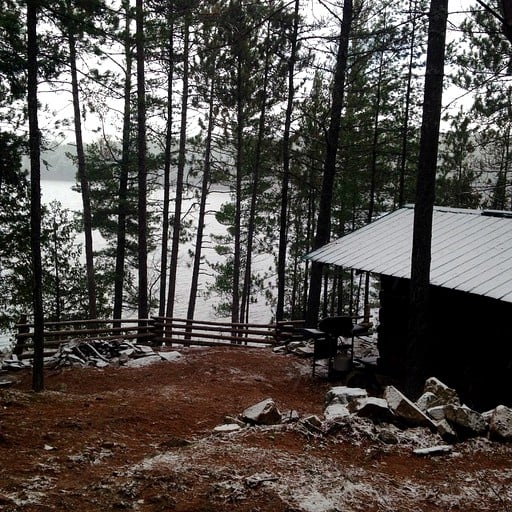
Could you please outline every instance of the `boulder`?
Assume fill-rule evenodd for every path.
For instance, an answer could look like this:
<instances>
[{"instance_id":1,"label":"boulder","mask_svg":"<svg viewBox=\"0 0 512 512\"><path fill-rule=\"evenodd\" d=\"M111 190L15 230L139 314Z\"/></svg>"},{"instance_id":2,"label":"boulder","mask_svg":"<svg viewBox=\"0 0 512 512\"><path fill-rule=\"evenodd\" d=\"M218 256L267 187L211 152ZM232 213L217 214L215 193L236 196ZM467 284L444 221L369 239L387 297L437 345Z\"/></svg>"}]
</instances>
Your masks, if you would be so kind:
<instances>
[{"instance_id":1,"label":"boulder","mask_svg":"<svg viewBox=\"0 0 512 512\"><path fill-rule=\"evenodd\" d=\"M445 384L435 377L430 377L432 378L427 379L424 386L424 393L431 393L436 396L437 400L436 403L431 403L430 406L439 405L452 404L456 405L460 405L460 400L457 393L454 389L450 388Z\"/></svg>"},{"instance_id":2,"label":"boulder","mask_svg":"<svg viewBox=\"0 0 512 512\"><path fill-rule=\"evenodd\" d=\"M481 414L465 406L459 406L452 404L450 404L445 407L445 413L447 421L453 426L457 433L464 437L471 437L485 434L487 430L487 423Z\"/></svg>"},{"instance_id":3,"label":"boulder","mask_svg":"<svg viewBox=\"0 0 512 512\"><path fill-rule=\"evenodd\" d=\"M366 399L368 395L366 390L361 388L354 388L346 386L337 386L332 388L327 392L325 398L324 405L326 408L329 404L336 403L346 405L355 400L362 399Z\"/></svg>"},{"instance_id":4,"label":"boulder","mask_svg":"<svg viewBox=\"0 0 512 512\"><path fill-rule=\"evenodd\" d=\"M445 419L445 406L443 405L439 405L432 407L428 408L426 412L429 417L436 421L440 421Z\"/></svg>"},{"instance_id":5,"label":"boulder","mask_svg":"<svg viewBox=\"0 0 512 512\"><path fill-rule=\"evenodd\" d=\"M168 361L169 362L173 362L178 360L182 358L182 356L180 352L176 351L159 351L158 354L162 360Z\"/></svg>"},{"instance_id":6,"label":"boulder","mask_svg":"<svg viewBox=\"0 0 512 512\"><path fill-rule=\"evenodd\" d=\"M409 426L425 426L435 430L435 425L429 417L424 413L411 401L397 389L393 386L387 386L384 392L384 399L387 401L389 408L395 416L397 418Z\"/></svg>"},{"instance_id":7,"label":"boulder","mask_svg":"<svg viewBox=\"0 0 512 512\"><path fill-rule=\"evenodd\" d=\"M348 408L350 412L360 417L368 418L377 423L384 422L389 422L393 419L393 414L389 408L387 401L383 398L369 397L365 399L352 401L349 405Z\"/></svg>"},{"instance_id":8,"label":"boulder","mask_svg":"<svg viewBox=\"0 0 512 512\"><path fill-rule=\"evenodd\" d=\"M447 442L455 442L457 439L457 433L448 422L447 420L443 419L436 423L437 431L443 440Z\"/></svg>"},{"instance_id":9,"label":"boulder","mask_svg":"<svg viewBox=\"0 0 512 512\"><path fill-rule=\"evenodd\" d=\"M325 408L324 413L325 419L328 421L332 421L344 418L350 415L347 405L334 402L336 403L332 403Z\"/></svg>"},{"instance_id":10,"label":"boulder","mask_svg":"<svg viewBox=\"0 0 512 512\"><path fill-rule=\"evenodd\" d=\"M491 416L489 426L489 432L491 437L507 441L512 441L512 409L503 405L500 405L495 408Z\"/></svg>"},{"instance_id":11,"label":"boulder","mask_svg":"<svg viewBox=\"0 0 512 512\"><path fill-rule=\"evenodd\" d=\"M419 409L423 411L424 412L431 407L438 403L438 399L436 395L429 391L422 394L415 403Z\"/></svg>"},{"instance_id":12,"label":"boulder","mask_svg":"<svg viewBox=\"0 0 512 512\"><path fill-rule=\"evenodd\" d=\"M269 425L281 423L282 418L281 414L272 398L268 398L244 410L242 414L242 418L249 423L259 425Z\"/></svg>"}]
</instances>

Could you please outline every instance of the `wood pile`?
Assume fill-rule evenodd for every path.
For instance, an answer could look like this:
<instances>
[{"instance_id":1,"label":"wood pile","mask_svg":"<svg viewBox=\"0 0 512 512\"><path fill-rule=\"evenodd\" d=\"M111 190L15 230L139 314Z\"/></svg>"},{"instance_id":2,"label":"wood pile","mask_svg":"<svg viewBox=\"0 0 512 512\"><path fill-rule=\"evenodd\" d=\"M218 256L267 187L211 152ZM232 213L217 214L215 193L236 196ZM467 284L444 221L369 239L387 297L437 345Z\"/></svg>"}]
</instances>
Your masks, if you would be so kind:
<instances>
[{"instance_id":1,"label":"wood pile","mask_svg":"<svg viewBox=\"0 0 512 512\"><path fill-rule=\"evenodd\" d=\"M89 366L101 368L111 365L130 365L131 361L147 358L154 360L169 360L168 354L161 355L148 346L125 340L79 339L81 340L71 340L60 345L56 353L45 359L45 366L52 369L73 366L85 367ZM31 359L21 360L14 354L2 361L2 370L16 370L31 367Z\"/></svg>"}]
</instances>

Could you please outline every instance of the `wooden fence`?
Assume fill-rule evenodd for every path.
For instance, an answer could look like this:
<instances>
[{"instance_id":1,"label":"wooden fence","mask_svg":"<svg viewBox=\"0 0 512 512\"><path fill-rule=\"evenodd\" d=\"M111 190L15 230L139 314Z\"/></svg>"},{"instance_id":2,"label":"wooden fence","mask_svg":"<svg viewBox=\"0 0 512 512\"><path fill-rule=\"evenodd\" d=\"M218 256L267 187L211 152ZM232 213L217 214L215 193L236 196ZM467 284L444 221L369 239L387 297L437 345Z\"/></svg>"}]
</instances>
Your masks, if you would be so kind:
<instances>
[{"instance_id":1,"label":"wooden fence","mask_svg":"<svg viewBox=\"0 0 512 512\"><path fill-rule=\"evenodd\" d=\"M235 347L262 347L285 343L299 336L299 329L302 325L303 321L288 321L269 324L215 322L161 317L154 317L149 319L79 320L56 322L45 322L43 332L45 355L49 356L57 350L60 344L72 340L100 339L105 340L134 340L140 343L156 346L179 344L186 345L226 346ZM15 347L13 351L18 357L25 358L31 357L33 353L33 323L22 322L16 325L17 330Z\"/></svg>"}]
</instances>

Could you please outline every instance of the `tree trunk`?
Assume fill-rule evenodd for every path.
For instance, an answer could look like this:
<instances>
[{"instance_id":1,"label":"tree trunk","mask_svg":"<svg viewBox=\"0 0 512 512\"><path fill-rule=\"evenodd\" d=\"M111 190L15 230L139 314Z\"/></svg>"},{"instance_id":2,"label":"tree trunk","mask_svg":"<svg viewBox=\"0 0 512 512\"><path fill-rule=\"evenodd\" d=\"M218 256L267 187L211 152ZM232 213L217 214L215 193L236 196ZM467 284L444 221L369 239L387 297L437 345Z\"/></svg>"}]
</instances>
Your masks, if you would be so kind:
<instances>
[{"instance_id":1,"label":"tree trunk","mask_svg":"<svg viewBox=\"0 0 512 512\"><path fill-rule=\"evenodd\" d=\"M430 270L433 207L435 199L435 177L437 165L439 130L441 116L447 12L448 0L431 0L430 7L428 41L422 123L414 216L414 223L411 270L409 321L409 341L406 357L406 390L410 398L415 399L420 392L427 376L430 355L428 348Z\"/></svg>"},{"instance_id":2,"label":"tree trunk","mask_svg":"<svg viewBox=\"0 0 512 512\"><path fill-rule=\"evenodd\" d=\"M281 185L280 230L279 233L279 244L277 270L277 292L276 321L282 321L284 318L284 311L286 288L286 262L288 239L288 200L290 173L290 142L291 122L293 110L293 104L295 92L294 81L295 64L297 56L297 42L300 0L295 0L294 16L293 27L291 37L291 44L290 57L288 61L288 94L282 145L283 174Z\"/></svg>"},{"instance_id":3,"label":"tree trunk","mask_svg":"<svg viewBox=\"0 0 512 512\"><path fill-rule=\"evenodd\" d=\"M268 28L266 39L266 49L265 56L264 73L262 89L262 99L258 127L258 131L255 152L255 160L253 170L253 176L252 189L247 232L246 261L244 275L240 317L242 321L248 322L250 296L252 265L252 255L254 238L257 201L259 190L261 170L261 157L265 131L267 103L267 94L269 75L269 68L270 58L268 49L269 35L270 28Z\"/></svg>"},{"instance_id":4,"label":"tree trunk","mask_svg":"<svg viewBox=\"0 0 512 512\"><path fill-rule=\"evenodd\" d=\"M88 310L89 318L93 319L97 318L96 300L96 286L93 251L92 226L92 222L89 181L87 172L82 134L80 103L76 59L76 42L74 30L74 22L70 21L68 31L69 60L70 64L74 118L74 123L79 182L81 191L83 212L83 221L85 241L86 272L87 276L88 304ZM72 21L73 16L73 6L68 2L68 13Z\"/></svg>"},{"instance_id":5,"label":"tree trunk","mask_svg":"<svg viewBox=\"0 0 512 512\"><path fill-rule=\"evenodd\" d=\"M211 150L213 131L215 125L214 118L214 109L215 79L212 75L210 86L208 122L207 133L205 144L204 165L201 189L201 194L198 217L198 221L191 284L188 307L187 318L191 320L194 318L202 253L202 249L207 197L210 182L211 160Z\"/></svg>"},{"instance_id":6,"label":"tree trunk","mask_svg":"<svg viewBox=\"0 0 512 512\"><path fill-rule=\"evenodd\" d=\"M242 184L242 156L243 128L244 114L242 96L242 66L241 57L238 55L237 64L237 96L236 100L237 104L236 150L236 160L235 165L236 169L235 186L235 207L234 230L234 245L233 268L233 289L231 319L232 323L240 323L240 291L241 251L240 247L241 241L241 206ZM236 336L237 332L232 334Z\"/></svg>"},{"instance_id":7,"label":"tree trunk","mask_svg":"<svg viewBox=\"0 0 512 512\"><path fill-rule=\"evenodd\" d=\"M144 18L143 0L136 0L136 49L137 71L137 147L138 181L138 286L138 319L145 319L149 316L148 301L147 251L147 179L146 156L146 108L145 85L145 61Z\"/></svg>"},{"instance_id":8,"label":"tree trunk","mask_svg":"<svg viewBox=\"0 0 512 512\"><path fill-rule=\"evenodd\" d=\"M123 292L125 272L126 238L128 188L131 154L131 99L132 77L132 51L130 41L130 20L131 20L129 0L123 0L123 7L126 18L124 48L126 63L124 90L124 101L122 147L121 165L119 182L116 257L114 283L114 296L113 319L122 319L123 297Z\"/></svg>"},{"instance_id":9,"label":"tree trunk","mask_svg":"<svg viewBox=\"0 0 512 512\"><path fill-rule=\"evenodd\" d=\"M41 191L40 182L41 178L40 159L40 134L38 124L38 93L37 89L38 69L38 45L37 30L38 0L27 0L27 98L29 130L30 175L31 181L31 213L30 217L31 229L31 251L32 255L33 287L34 333L33 337L34 351L32 385L33 391L42 391L44 387L44 372L43 368L44 354L44 321L42 287L41 229Z\"/></svg>"},{"instance_id":10,"label":"tree trunk","mask_svg":"<svg viewBox=\"0 0 512 512\"><path fill-rule=\"evenodd\" d=\"M166 316L172 319L174 310L178 257L180 242L182 208L183 194L184 174L186 151L187 123L188 108L189 56L189 35L190 35L188 15L185 14L184 27L183 79L183 87L181 107L181 120L176 189L175 206L173 224L172 239L171 256L169 264L169 277Z\"/></svg>"},{"instance_id":11,"label":"tree trunk","mask_svg":"<svg viewBox=\"0 0 512 512\"><path fill-rule=\"evenodd\" d=\"M401 148L399 182L398 206L403 207L405 200L405 181L407 169L408 144L409 128L409 121L411 101L413 67L416 35L416 20L417 16L416 11L417 0L409 0L409 7L411 23L411 35L409 51L409 59L405 99L404 118L402 128L402 135Z\"/></svg>"},{"instance_id":12,"label":"tree trunk","mask_svg":"<svg viewBox=\"0 0 512 512\"><path fill-rule=\"evenodd\" d=\"M160 273L159 306L159 316L164 316L166 309L166 292L168 265L169 216L170 196L170 177L172 146L173 85L174 75L174 15L172 5L170 1L168 17L169 33L168 49L169 53L167 85L167 119L166 134L164 156L164 190L163 207L161 256Z\"/></svg>"},{"instance_id":13,"label":"tree trunk","mask_svg":"<svg viewBox=\"0 0 512 512\"><path fill-rule=\"evenodd\" d=\"M59 264L58 257L58 228L56 219L54 216L52 229L53 243L53 258L54 268L55 290L55 313L54 322L61 322L61 281Z\"/></svg>"},{"instance_id":14,"label":"tree trunk","mask_svg":"<svg viewBox=\"0 0 512 512\"><path fill-rule=\"evenodd\" d=\"M344 98L345 80L349 40L353 13L352 0L344 0L343 17L341 25L335 71L330 114L330 121L326 136L326 153L324 162L322 187L320 200L316 234L313 249L315 250L328 243L330 237L331 211L334 181L336 173L336 159L340 129L341 116ZM315 326L318 320L322 282L322 263L312 262L306 321L306 325Z\"/></svg>"}]
</instances>

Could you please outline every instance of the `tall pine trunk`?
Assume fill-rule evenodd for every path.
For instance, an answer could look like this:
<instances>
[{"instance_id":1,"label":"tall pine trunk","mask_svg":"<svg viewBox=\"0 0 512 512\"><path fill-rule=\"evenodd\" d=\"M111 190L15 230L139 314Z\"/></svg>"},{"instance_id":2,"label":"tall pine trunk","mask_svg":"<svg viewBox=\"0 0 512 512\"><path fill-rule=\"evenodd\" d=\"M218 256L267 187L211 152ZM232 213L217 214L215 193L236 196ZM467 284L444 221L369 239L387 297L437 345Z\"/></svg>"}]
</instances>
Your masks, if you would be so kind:
<instances>
[{"instance_id":1,"label":"tall pine trunk","mask_svg":"<svg viewBox=\"0 0 512 512\"><path fill-rule=\"evenodd\" d=\"M173 93L174 67L174 15L172 2L169 2L169 10L168 17L169 33L168 50L169 54L168 63L169 68L167 79L167 120L165 144L164 155L164 190L162 222L162 237L161 252L160 275L159 304L159 316L164 316L166 309L166 295L168 264L169 215L170 205L170 176L172 149Z\"/></svg>"},{"instance_id":2,"label":"tall pine trunk","mask_svg":"<svg viewBox=\"0 0 512 512\"><path fill-rule=\"evenodd\" d=\"M330 235L331 213L333 190L336 171L336 159L339 140L342 108L343 108L349 39L352 22L353 12L352 0L344 0L343 17L341 24L331 104L329 125L326 136L326 151L323 170L323 177L317 224L317 229L313 249L317 249L329 242ZM313 261L311 267L308 301L306 316L306 326L316 326L319 314L323 264Z\"/></svg>"},{"instance_id":3,"label":"tall pine trunk","mask_svg":"<svg viewBox=\"0 0 512 512\"><path fill-rule=\"evenodd\" d=\"M242 95L243 88L242 63L241 56L238 54L237 63L236 105L237 114L236 135L235 185L235 203L234 226L234 240L232 289L232 297L231 320L233 324L240 323L240 283L241 261L241 237L242 177L243 139L244 113ZM236 336L238 332L234 331L232 335Z\"/></svg>"},{"instance_id":4,"label":"tall pine trunk","mask_svg":"<svg viewBox=\"0 0 512 512\"><path fill-rule=\"evenodd\" d=\"M255 152L255 160L253 168L253 173L252 188L247 233L246 256L240 313L240 320L248 323L250 297L252 276L252 256L256 224L256 210L260 184L262 151L265 131L267 102L267 94L269 75L270 58L268 48L269 35L270 26L267 32L264 72L259 120L258 125L258 131Z\"/></svg>"},{"instance_id":5,"label":"tall pine trunk","mask_svg":"<svg viewBox=\"0 0 512 512\"><path fill-rule=\"evenodd\" d=\"M198 223L195 246L193 266L187 316L191 321L194 317L197 295L202 253L202 249L207 198L210 181L212 151L211 151L213 131L215 124L214 120L215 84L215 79L213 74L211 78L209 97L209 105L207 134L205 143L204 162L198 218Z\"/></svg>"},{"instance_id":6,"label":"tall pine trunk","mask_svg":"<svg viewBox=\"0 0 512 512\"><path fill-rule=\"evenodd\" d=\"M414 400L420 392L428 373L429 360L431 356L428 349L429 307L431 248L433 210L435 199L435 179L436 175L443 86L446 27L448 12L448 0L431 0L429 18L428 41L423 109L417 179L412 251L409 314L409 340L406 356L406 391Z\"/></svg>"},{"instance_id":7,"label":"tall pine trunk","mask_svg":"<svg viewBox=\"0 0 512 512\"><path fill-rule=\"evenodd\" d=\"M186 14L184 24L184 42L183 65L183 86L181 108L181 115L180 136L176 187L175 206L173 223L172 238L171 257L169 263L169 277L166 316L172 319L174 311L178 258L180 242L182 206L183 198L184 175L186 156L186 145L187 129L189 74L189 38L190 32L188 14Z\"/></svg>"},{"instance_id":8,"label":"tall pine trunk","mask_svg":"<svg viewBox=\"0 0 512 512\"><path fill-rule=\"evenodd\" d=\"M126 17L124 39L124 50L126 62L124 89L124 100L122 146L121 166L120 171L118 195L117 234L116 253L116 257L114 281L114 296L113 319L122 319L123 297L123 292L125 273L126 241L128 186L131 156L131 129L132 125L131 114L132 64L133 60L130 39L130 25L131 17L129 0L123 0L123 8Z\"/></svg>"},{"instance_id":9,"label":"tall pine trunk","mask_svg":"<svg viewBox=\"0 0 512 512\"><path fill-rule=\"evenodd\" d=\"M145 84L145 49L144 26L144 11L143 0L136 0L136 50L137 72L137 156L138 178L138 295L138 313L139 319L145 319L149 316L148 299L147 252L147 178L146 155L146 107Z\"/></svg>"},{"instance_id":10,"label":"tall pine trunk","mask_svg":"<svg viewBox=\"0 0 512 512\"><path fill-rule=\"evenodd\" d=\"M294 82L295 64L297 57L297 42L300 0L295 0L293 27L291 37L291 45L290 56L288 62L288 93L282 147L282 153L283 171L281 187L280 225L277 270L277 288L276 321L282 321L284 318L284 311L286 287L286 261L288 241L288 204L290 173L290 141L291 123L295 90Z\"/></svg>"},{"instance_id":11,"label":"tall pine trunk","mask_svg":"<svg viewBox=\"0 0 512 512\"><path fill-rule=\"evenodd\" d=\"M414 62L414 55L416 40L416 10L417 0L410 0L409 5L411 24L411 34L409 50L409 60L406 87L403 125L402 125L400 162L399 177L398 206L401 207L405 204L405 182L407 170L408 144L411 100L413 68Z\"/></svg>"},{"instance_id":12,"label":"tall pine trunk","mask_svg":"<svg viewBox=\"0 0 512 512\"><path fill-rule=\"evenodd\" d=\"M68 2L68 13L70 17L68 32L68 41L73 103L75 136L79 179L82 199L86 265L88 300L88 314L90 319L97 319L96 294L96 285L94 265L92 229L92 220L89 181L86 164L82 133L80 102L76 58L76 41L74 29L73 14L73 6Z\"/></svg>"},{"instance_id":13,"label":"tall pine trunk","mask_svg":"<svg viewBox=\"0 0 512 512\"><path fill-rule=\"evenodd\" d=\"M31 246L33 281L33 296L34 330L33 338L34 348L32 387L34 391L40 391L44 389L44 372L43 368L44 354L44 340L43 336L44 326L42 283L41 230L41 198L40 135L38 124L38 92L37 88L38 70L38 43L37 32L38 0L28 0L26 13L27 19L27 98L29 129L29 143L30 165L31 199L30 221L31 227Z\"/></svg>"}]
</instances>

